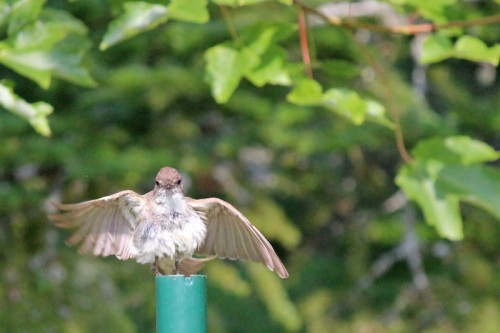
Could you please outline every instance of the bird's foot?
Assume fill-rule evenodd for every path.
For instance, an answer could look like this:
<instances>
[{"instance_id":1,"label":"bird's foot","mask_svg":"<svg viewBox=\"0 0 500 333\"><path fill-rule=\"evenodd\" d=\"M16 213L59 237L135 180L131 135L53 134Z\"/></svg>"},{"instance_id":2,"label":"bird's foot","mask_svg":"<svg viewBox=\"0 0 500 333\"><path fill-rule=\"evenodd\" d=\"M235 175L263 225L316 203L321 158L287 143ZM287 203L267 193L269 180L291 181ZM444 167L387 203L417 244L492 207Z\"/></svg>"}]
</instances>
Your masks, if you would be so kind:
<instances>
[{"instance_id":1,"label":"bird's foot","mask_svg":"<svg viewBox=\"0 0 500 333\"><path fill-rule=\"evenodd\" d=\"M155 261L154 263L151 263L151 269L155 274L155 276L162 276L162 275L159 270L157 265Z\"/></svg>"}]
</instances>

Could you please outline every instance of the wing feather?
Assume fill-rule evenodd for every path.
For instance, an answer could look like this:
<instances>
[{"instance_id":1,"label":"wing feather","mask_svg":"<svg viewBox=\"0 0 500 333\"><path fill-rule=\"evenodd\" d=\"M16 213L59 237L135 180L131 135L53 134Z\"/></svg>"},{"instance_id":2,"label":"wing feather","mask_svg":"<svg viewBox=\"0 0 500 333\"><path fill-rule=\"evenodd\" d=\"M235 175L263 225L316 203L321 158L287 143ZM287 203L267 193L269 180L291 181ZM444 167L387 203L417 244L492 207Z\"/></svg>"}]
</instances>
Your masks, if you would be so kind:
<instances>
[{"instance_id":1,"label":"wing feather","mask_svg":"<svg viewBox=\"0 0 500 333\"><path fill-rule=\"evenodd\" d=\"M78 250L83 253L91 253L97 256L105 256L114 255L123 260L127 259L131 257L132 238L133 232L139 221L140 211L146 208L146 203L144 197L132 191L123 191L112 195L97 199L74 204L69 204L53 203L60 212L52 215L50 217L58 227L65 228L76 229L72 235L66 240L69 245L75 245L80 244Z\"/></svg>"},{"instance_id":2,"label":"wing feather","mask_svg":"<svg viewBox=\"0 0 500 333\"><path fill-rule=\"evenodd\" d=\"M258 229L250 223L246 217L230 204L222 200L214 198L196 200L192 199L188 200L188 204L202 215L207 226L207 234L204 242L198 249L197 254L208 256L216 256L220 258L224 258L244 260L249 260L265 264L271 271L275 271L282 278L288 277L288 273L285 267L275 252L271 245Z\"/></svg>"}]
</instances>

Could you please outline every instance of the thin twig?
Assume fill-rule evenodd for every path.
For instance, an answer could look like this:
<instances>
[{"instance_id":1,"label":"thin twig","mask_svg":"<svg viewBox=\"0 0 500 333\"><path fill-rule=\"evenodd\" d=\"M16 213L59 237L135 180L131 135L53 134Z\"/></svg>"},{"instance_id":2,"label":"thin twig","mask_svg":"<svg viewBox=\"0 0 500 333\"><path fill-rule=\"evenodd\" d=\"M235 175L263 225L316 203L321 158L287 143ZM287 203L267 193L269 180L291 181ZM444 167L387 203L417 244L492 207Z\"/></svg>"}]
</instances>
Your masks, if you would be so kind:
<instances>
[{"instance_id":1,"label":"thin twig","mask_svg":"<svg viewBox=\"0 0 500 333\"><path fill-rule=\"evenodd\" d=\"M406 147L399 113L395 104L392 91L391 90L388 79L382 67L375 59L363 43L361 43L351 34L352 39L361 51L361 53L371 65L375 72L382 82L382 88L384 92L387 103L387 108L395 126L395 136L397 149L402 159L405 163L410 164L413 160Z\"/></svg>"},{"instance_id":2,"label":"thin twig","mask_svg":"<svg viewBox=\"0 0 500 333\"><path fill-rule=\"evenodd\" d=\"M229 32L231 36L234 41L239 41L239 36L236 30L234 25L230 14L229 11L225 5L220 4L219 7L221 11L222 15L227 26Z\"/></svg>"},{"instance_id":3,"label":"thin twig","mask_svg":"<svg viewBox=\"0 0 500 333\"><path fill-rule=\"evenodd\" d=\"M304 9L299 6L298 18L300 37L300 41L303 61L304 63L306 75L311 79L313 79L313 75L312 70L308 43L307 32L307 27Z\"/></svg>"},{"instance_id":4,"label":"thin twig","mask_svg":"<svg viewBox=\"0 0 500 333\"><path fill-rule=\"evenodd\" d=\"M403 131L399 114L394 103L394 99L386 76L381 66L374 58L364 45L359 42L353 37L351 31L351 37L352 39L362 51L361 53L365 56L366 60L370 63L378 77L380 77L387 102L387 107L395 126L394 132L397 148L401 157L405 163L411 163L413 160L405 145ZM327 16L313 8L305 6L297 0L293 0L299 6L299 28L300 26L300 12L309 11L326 19L331 23L338 26L342 25L342 21L340 18ZM304 60L306 62L304 55L304 48L302 44L302 32L301 34L301 43ZM307 40L306 42L306 48L307 46Z\"/></svg>"},{"instance_id":5,"label":"thin twig","mask_svg":"<svg viewBox=\"0 0 500 333\"><path fill-rule=\"evenodd\" d=\"M493 15L474 19L454 21L445 23L428 23L393 26L388 26L364 22L354 19L343 19L337 16L333 16L327 15L320 11L303 3L299 0L293 0L294 3L305 11L312 13L321 18L326 22L332 25L343 27L350 29L364 29L376 32L385 33L390 33L408 35L413 35L422 33L426 33L439 30L457 27L467 27L500 23L500 15Z\"/></svg>"}]
</instances>

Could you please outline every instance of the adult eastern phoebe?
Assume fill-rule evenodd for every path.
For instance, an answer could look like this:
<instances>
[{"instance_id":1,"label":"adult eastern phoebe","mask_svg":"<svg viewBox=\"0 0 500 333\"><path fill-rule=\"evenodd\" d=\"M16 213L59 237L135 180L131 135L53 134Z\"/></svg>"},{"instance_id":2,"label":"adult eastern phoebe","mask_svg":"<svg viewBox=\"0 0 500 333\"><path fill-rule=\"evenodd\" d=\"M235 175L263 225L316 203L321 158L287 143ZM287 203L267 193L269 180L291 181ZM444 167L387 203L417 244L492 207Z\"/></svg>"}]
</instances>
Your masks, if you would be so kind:
<instances>
[{"instance_id":1,"label":"adult eastern phoebe","mask_svg":"<svg viewBox=\"0 0 500 333\"><path fill-rule=\"evenodd\" d=\"M157 274L193 274L200 270L206 262L214 258L248 260L264 264L282 278L288 277L288 272L270 244L258 229L240 212L230 204L218 198L194 199L184 196L181 176L177 170L166 166L157 173L154 189L143 195L127 190L97 199L74 204L54 204L61 212L50 216L57 226L63 228L77 228L67 242L70 246L81 243L78 250L82 253L91 253L97 256L105 256L114 255L121 260L134 259L141 264L150 263ZM193 258L194 254L205 258Z\"/></svg>"}]
</instances>

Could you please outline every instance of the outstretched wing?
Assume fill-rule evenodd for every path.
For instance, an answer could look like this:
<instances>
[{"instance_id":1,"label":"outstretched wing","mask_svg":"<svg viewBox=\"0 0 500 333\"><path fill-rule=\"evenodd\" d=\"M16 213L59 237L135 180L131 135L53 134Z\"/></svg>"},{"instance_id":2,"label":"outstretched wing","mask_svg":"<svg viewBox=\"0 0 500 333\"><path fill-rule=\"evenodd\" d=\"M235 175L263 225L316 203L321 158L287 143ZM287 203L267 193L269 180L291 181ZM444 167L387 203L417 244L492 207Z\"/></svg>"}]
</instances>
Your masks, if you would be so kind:
<instances>
[{"instance_id":1,"label":"outstretched wing","mask_svg":"<svg viewBox=\"0 0 500 333\"><path fill-rule=\"evenodd\" d=\"M86 253L90 252L94 255L99 256L106 256L113 255L123 260L128 259L132 256L131 252L133 231L139 222L139 217L141 212L145 207L145 201L142 195L137 194L133 191L128 190L97 199L74 204L69 204L53 203L61 212L49 216L55 223L56 226L63 228L76 228L76 230L66 242L70 245L81 244L78 250L82 253Z\"/></svg>"},{"instance_id":2,"label":"outstretched wing","mask_svg":"<svg viewBox=\"0 0 500 333\"><path fill-rule=\"evenodd\" d=\"M215 198L207 198L209 199L188 200L188 204L197 211L202 213L205 217L205 222L207 226L207 234L204 242L199 248L196 253L202 255L210 256L215 255L221 258L248 260L265 264L271 271L275 271L282 279L288 277L288 273L285 267L275 252L271 245L258 229L250 223L246 217L230 204L222 200Z\"/></svg>"}]
</instances>

